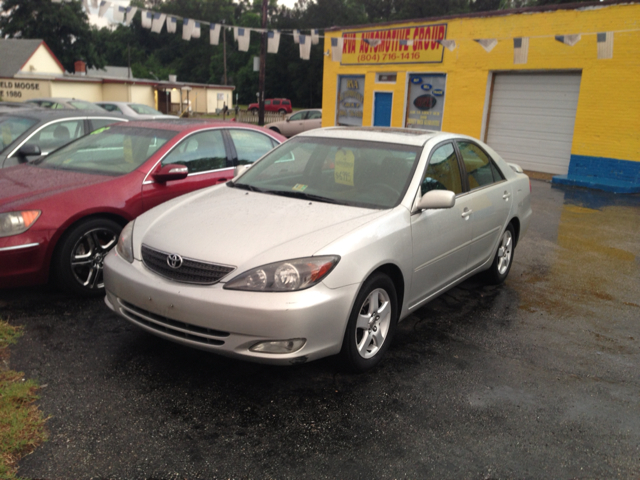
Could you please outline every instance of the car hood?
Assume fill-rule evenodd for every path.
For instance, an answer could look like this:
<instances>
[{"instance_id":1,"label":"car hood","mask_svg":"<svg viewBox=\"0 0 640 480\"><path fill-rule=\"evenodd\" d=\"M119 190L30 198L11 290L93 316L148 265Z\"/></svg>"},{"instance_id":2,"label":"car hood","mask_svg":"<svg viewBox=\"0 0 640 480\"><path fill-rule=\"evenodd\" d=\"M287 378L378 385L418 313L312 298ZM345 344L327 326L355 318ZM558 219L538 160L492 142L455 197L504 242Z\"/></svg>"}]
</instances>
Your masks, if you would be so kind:
<instances>
[{"instance_id":1,"label":"car hood","mask_svg":"<svg viewBox=\"0 0 640 480\"><path fill-rule=\"evenodd\" d=\"M140 259L140 243L155 249L193 259L238 267L238 271L277 261L314 255L319 250L349 232L383 215L386 211L345 206L244 191L222 185L190 194L166 203L139 217L136 221L134 229L134 249L136 258Z\"/></svg>"},{"instance_id":2,"label":"car hood","mask_svg":"<svg viewBox=\"0 0 640 480\"><path fill-rule=\"evenodd\" d=\"M36 167L31 165L19 165L12 167L0 169L0 210L6 211L25 203L41 199L70 190L89 185L96 184L113 178L108 176Z\"/></svg>"}]
</instances>

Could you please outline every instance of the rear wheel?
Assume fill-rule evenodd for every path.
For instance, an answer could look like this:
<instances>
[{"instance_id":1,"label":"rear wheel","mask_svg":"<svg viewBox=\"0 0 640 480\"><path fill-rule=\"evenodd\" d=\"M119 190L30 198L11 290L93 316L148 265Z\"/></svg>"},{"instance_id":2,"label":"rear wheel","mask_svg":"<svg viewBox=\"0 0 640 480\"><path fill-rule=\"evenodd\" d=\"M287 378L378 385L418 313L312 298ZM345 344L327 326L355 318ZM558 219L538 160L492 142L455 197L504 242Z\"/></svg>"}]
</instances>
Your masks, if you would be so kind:
<instances>
[{"instance_id":1,"label":"rear wheel","mask_svg":"<svg viewBox=\"0 0 640 480\"><path fill-rule=\"evenodd\" d=\"M258 113L258 109L256 108L251 108L253 109L249 109L249 111L251 114L256 115Z\"/></svg>"},{"instance_id":2,"label":"rear wheel","mask_svg":"<svg viewBox=\"0 0 640 480\"><path fill-rule=\"evenodd\" d=\"M279 129L275 127L269 127L269 129L279 134L281 133Z\"/></svg>"},{"instance_id":3,"label":"rear wheel","mask_svg":"<svg viewBox=\"0 0 640 480\"><path fill-rule=\"evenodd\" d=\"M342 359L345 365L350 371L363 372L376 366L381 360L391 343L396 327L398 316L397 300L395 286L389 277L381 273L376 273L365 281L358 295L349 319L343 342L341 353Z\"/></svg>"},{"instance_id":4,"label":"rear wheel","mask_svg":"<svg viewBox=\"0 0 640 480\"><path fill-rule=\"evenodd\" d=\"M283 115L286 114L286 110L285 109L282 109L278 110L278 113L283 114Z\"/></svg>"},{"instance_id":5,"label":"rear wheel","mask_svg":"<svg viewBox=\"0 0 640 480\"><path fill-rule=\"evenodd\" d=\"M87 296L100 295L104 292L103 269L104 258L116 244L122 227L118 222L104 218L95 218L80 222L65 234L61 239L54 258L54 274L58 286L71 293Z\"/></svg>"},{"instance_id":6,"label":"rear wheel","mask_svg":"<svg viewBox=\"0 0 640 480\"><path fill-rule=\"evenodd\" d=\"M505 281L509 273L512 264L515 245L515 233L512 225L510 223L505 230L499 242L492 266L490 268L486 273L487 280L493 284L499 284Z\"/></svg>"}]
</instances>

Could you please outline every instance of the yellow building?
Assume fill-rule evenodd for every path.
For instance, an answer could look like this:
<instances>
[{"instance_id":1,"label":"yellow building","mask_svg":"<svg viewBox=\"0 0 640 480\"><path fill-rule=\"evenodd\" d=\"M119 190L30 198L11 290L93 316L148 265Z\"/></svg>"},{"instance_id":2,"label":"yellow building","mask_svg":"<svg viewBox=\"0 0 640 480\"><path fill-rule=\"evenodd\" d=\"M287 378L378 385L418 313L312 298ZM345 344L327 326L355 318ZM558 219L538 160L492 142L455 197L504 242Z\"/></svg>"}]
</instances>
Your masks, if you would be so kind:
<instances>
[{"instance_id":1,"label":"yellow building","mask_svg":"<svg viewBox=\"0 0 640 480\"><path fill-rule=\"evenodd\" d=\"M5 101L22 101L44 97L55 97L74 98L92 102L115 101L141 103L167 113L177 113L187 109L199 113L214 113L226 106L233 108L233 86L213 85L178 81L174 79L167 81L133 78L127 67L107 67L103 70L88 70L82 61L76 62L76 72L68 73L43 40L35 39L0 39L0 98Z\"/></svg>"},{"instance_id":2,"label":"yellow building","mask_svg":"<svg viewBox=\"0 0 640 480\"><path fill-rule=\"evenodd\" d=\"M348 125L405 127L448 131L467 134L485 141L493 147L508 161L514 162L529 170L556 174L553 182L593 187L618 192L640 192L640 2L603 1L595 3L563 5L461 15L385 24L335 28L326 30L323 93L323 126Z\"/></svg>"}]
</instances>

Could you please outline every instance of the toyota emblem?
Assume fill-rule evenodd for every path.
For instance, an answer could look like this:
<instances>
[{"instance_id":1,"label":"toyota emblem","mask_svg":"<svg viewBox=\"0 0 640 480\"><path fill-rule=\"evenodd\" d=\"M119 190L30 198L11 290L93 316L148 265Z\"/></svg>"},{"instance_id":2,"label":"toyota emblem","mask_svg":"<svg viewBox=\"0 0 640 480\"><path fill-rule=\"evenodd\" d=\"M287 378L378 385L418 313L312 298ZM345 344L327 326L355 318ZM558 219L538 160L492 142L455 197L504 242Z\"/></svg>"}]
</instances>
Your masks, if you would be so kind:
<instances>
[{"instance_id":1,"label":"toyota emblem","mask_svg":"<svg viewBox=\"0 0 640 480\"><path fill-rule=\"evenodd\" d=\"M169 254L167 257L167 263L171 268L176 269L180 268L182 266L183 260L181 256L177 254Z\"/></svg>"}]
</instances>

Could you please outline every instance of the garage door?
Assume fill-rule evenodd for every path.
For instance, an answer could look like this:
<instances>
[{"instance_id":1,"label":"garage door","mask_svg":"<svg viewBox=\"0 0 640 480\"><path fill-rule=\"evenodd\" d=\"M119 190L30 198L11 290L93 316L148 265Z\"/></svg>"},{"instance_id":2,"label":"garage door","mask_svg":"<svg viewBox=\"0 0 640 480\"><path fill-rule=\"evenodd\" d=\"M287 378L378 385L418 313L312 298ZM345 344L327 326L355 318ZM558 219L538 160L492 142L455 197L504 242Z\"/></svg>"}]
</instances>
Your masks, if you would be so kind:
<instances>
[{"instance_id":1,"label":"garage door","mask_svg":"<svg viewBox=\"0 0 640 480\"><path fill-rule=\"evenodd\" d=\"M486 141L507 161L516 163L527 170L556 174L567 174L569 166L575 119L579 94L581 77L581 73L565 73L563 74L495 74Z\"/></svg>"}]
</instances>

